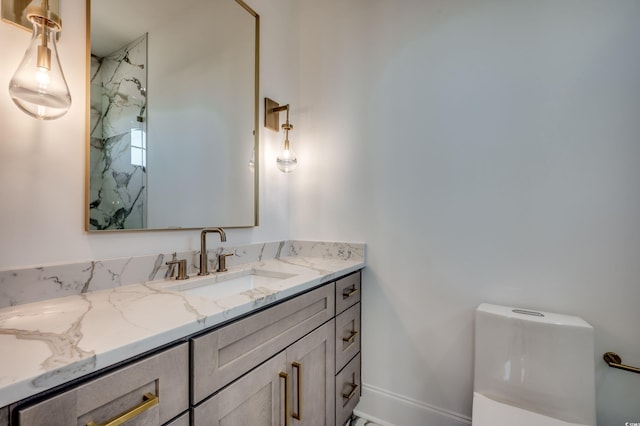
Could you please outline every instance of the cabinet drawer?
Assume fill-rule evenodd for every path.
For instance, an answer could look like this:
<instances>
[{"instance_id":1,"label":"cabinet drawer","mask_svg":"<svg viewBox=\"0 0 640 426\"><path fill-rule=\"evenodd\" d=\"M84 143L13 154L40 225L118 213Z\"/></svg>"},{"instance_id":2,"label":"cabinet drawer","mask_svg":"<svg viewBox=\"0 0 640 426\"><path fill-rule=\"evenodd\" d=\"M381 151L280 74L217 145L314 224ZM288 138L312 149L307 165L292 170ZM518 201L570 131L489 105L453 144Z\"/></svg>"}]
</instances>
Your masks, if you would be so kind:
<instances>
[{"instance_id":1,"label":"cabinet drawer","mask_svg":"<svg viewBox=\"0 0 640 426\"><path fill-rule=\"evenodd\" d=\"M183 414L183 415L176 419L171 422L167 423L166 426L190 426L190 416L188 412Z\"/></svg>"},{"instance_id":2,"label":"cabinet drawer","mask_svg":"<svg viewBox=\"0 0 640 426\"><path fill-rule=\"evenodd\" d=\"M192 387L193 403L196 404L205 398L310 332L334 316L334 284L332 283L260 312L199 337L192 339Z\"/></svg>"},{"instance_id":3,"label":"cabinet drawer","mask_svg":"<svg viewBox=\"0 0 640 426\"><path fill-rule=\"evenodd\" d=\"M361 276L361 272L359 271L336 281L336 314L339 314L351 306L360 301Z\"/></svg>"},{"instance_id":4,"label":"cabinet drawer","mask_svg":"<svg viewBox=\"0 0 640 426\"><path fill-rule=\"evenodd\" d=\"M184 344L119 369L34 405L16 409L20 426L45 425L87 425L93 422L101 424L139 408L139 414L132 416L126 425L158 425L163 424L188 409L188 344Z\"/></svg>"},{"instance_id":5,"label":"cabinet drawer","mask_svg":"<svg viewBox=\"0 0 640 426\"><path fill-rule=\"evenodd\" d=\"M360 302L337 316L335 321L336 327L336 371L340 371L360 350L360 334L361 330L360 317Z\"/></svg>"},{"instance_id":6,"label":"cabinet drawer","mask_svg":"<svg viewBox=\"0 0 640 426\"><path fill-rule=\"evenodd\" d=\"M359 354L347 364L347 365L336 377L336 426L341 426L345 424L351 415L360 398L361 390L360 365L361 365L360 354Z\"/></svg>"}]
</instances>

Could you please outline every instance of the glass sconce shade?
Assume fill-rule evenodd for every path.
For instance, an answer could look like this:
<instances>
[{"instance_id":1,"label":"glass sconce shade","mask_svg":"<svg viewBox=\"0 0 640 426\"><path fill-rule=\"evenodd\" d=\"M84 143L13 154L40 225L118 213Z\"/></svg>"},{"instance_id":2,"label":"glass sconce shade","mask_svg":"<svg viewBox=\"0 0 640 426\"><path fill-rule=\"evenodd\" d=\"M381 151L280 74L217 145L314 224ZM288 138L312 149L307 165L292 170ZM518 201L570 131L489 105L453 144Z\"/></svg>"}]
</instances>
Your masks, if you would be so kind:
<instances>
[{"instance_id":1,"label":"glass sconce shade","mask_svg":"<svg viewBox=\"0 0 640 426\"><path fill-rule=\"evenodd\" d=\"M295 152L291 146L288 136L289 131L294 127L288 123L281 125L284 130L284 139L283 143L282 148L277 157L277 166L279 170L285 173L290 173L294 171L297 167L297 156Z\"/></svg>"},{"instance_id":2,"label":"glass sconce shade","mask_svg":"<svg viewBox=\"0 0 640 426\"><path fill-rule=\"evenodd\" d=\"M71 104L71 96L59 61L56 44L56 35L60 28L59 22L50 20L50 13L37 7L38 11L28 17L33 25L33 34L29 45L22 60L9 85L9 92L15 104L26 113L38 119L45 120L59 118L67 112Z\"/></svg>"}]
</instances>

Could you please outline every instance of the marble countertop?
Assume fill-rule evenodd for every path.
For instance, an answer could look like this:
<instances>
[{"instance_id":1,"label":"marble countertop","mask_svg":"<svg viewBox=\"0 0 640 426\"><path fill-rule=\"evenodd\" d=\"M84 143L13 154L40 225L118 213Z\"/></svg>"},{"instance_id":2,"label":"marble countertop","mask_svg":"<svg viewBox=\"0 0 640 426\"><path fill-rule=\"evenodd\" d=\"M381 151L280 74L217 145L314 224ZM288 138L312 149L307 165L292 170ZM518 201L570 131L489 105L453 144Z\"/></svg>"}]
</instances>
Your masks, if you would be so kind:
<instances>
[{"instance_id":1,"label":"marble countertop","mask_svg":"<svg viewBox=\"0 0 640 426\"><path fill-rule=\"evenodd\" d=\"M334 258L288 256L230 267L228 272L214 274L216 278L206 278L222 281L252 269L292 275L248 290L214 299L210 299L170 290L179 282L173 281L155 281L130 285L0 309L0 407L4 406L167 344L319 285L362 268L365 262L361 259L345 260ZM179 283L193 283L204 277L193 277Z\"/></svg>"}]
</instances>

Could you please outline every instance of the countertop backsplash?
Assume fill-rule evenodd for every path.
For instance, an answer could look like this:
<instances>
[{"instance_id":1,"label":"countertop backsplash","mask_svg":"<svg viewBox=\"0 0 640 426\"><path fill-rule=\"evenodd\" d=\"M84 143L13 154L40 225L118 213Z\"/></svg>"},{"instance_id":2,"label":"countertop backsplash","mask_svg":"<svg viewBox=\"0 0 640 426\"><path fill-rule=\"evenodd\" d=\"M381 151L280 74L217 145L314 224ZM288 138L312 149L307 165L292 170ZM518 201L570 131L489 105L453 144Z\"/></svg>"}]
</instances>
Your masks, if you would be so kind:
<instances>
[{"instance_id":1,"label":"countertop backsplash","mask_svg":"<svg viewBox=\"0 0 640 426\"><path fill-rule=\"evenodd\" d=\"M66 264L52 265L0 271L0 308L13 306L134 284L166 279L172 271L165 262L178 259L187 259L188 273L196 273L199 269L199 249L185 252L162 253L151 255L90 261ZM347 260L364 260L365 256L364 244L302 241L280 241L236 246L224 245L208 250L209 270L214 272L217 267L217 255L223 253L233 253L227 260L227 265L232 266L289 256L312 257Z\"/></svg>"}]
</instances>

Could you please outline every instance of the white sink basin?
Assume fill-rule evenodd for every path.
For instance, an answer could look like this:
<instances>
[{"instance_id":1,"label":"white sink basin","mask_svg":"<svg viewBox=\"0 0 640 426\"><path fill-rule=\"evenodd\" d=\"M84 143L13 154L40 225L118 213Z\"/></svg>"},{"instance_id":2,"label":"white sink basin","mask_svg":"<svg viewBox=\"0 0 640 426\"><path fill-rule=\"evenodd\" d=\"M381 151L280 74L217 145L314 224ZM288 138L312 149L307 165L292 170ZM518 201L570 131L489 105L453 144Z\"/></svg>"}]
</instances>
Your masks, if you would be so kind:
<instances>
[{"instance_id":1,"label":"white sink basin","mask_svg":"<svg viewBox=\"0 0 640 426\"><path fill-rule=\"evenodd\" d=\"M279 272L263 270L248 270L237 273L233 273L226 275L214 275L203 277L194 277L171 286L164 288L168 290L180 292L185 294L194 295L211 299L215 299L243 292L296 276L295 274L288 274Z\"/></svg>"}]
</instances>

